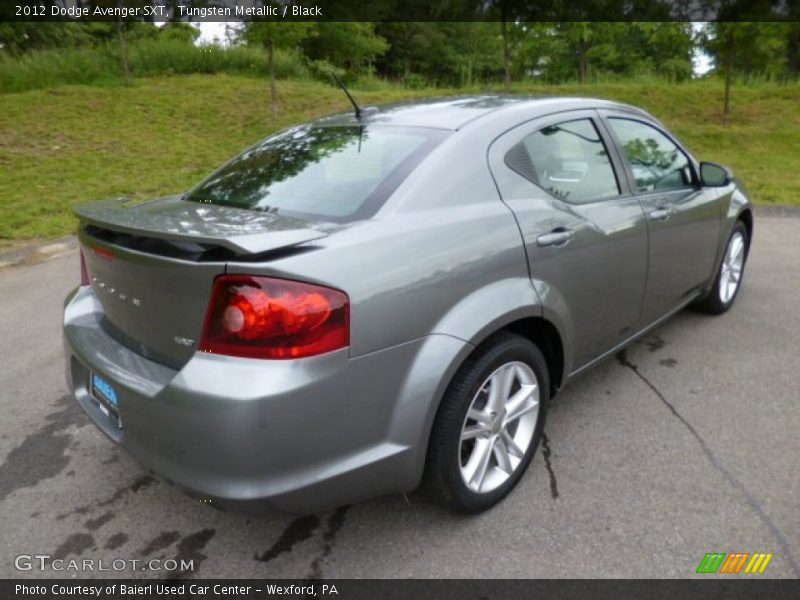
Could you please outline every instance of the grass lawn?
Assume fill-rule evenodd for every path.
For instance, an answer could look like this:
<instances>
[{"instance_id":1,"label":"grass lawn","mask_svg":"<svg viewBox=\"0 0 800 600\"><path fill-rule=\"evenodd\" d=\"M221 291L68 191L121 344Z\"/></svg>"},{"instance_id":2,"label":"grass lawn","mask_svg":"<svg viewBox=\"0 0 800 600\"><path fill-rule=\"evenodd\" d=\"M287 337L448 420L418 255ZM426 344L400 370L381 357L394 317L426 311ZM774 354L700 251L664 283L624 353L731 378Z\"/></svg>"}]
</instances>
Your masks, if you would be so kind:
<instances>
[{"instance_id":1,"label":"grass lawn","mask_svg":"<svg viewBox=\"0 0 800 600\"><path fill-rule=\"evenodd\" d=\"M340 90L314 81L286 80L277 83L283 108L277 120L270 116L268 82L246 77L223 75L190 75L137 80L132 86L69 86L11 94L0 94L0 245L58 237L74 231L75 222L70 209L75 203L123 194L145 199L186 190L228 157L279 128L350 106ZM517 85L513 92L594 96L629 102L649 110L677 133L699 158L728 164L742 177L757 204L800 204L800 84L768 84L733 89L733 122L728 128L721 124L721 87L716 81L681 84L616 84L541 86ZM419 96L486 91L406 90L387 85L373 85L373 89L354 89L361 104L374 104Z\"/></svg>"}]
</instances>

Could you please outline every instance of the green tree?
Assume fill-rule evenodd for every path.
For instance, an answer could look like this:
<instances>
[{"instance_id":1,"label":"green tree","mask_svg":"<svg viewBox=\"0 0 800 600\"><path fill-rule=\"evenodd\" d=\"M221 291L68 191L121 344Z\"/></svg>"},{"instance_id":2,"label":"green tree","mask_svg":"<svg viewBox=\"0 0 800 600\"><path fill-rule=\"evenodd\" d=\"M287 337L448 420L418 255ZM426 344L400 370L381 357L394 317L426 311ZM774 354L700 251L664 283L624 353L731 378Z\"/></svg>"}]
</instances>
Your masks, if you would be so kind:
<instances>
[{"instance_id":1,"label":"green tree","mask_svg":"<svg viewBox=\"0 0 800 600\"><path fill-rule=\"evenodd\" d=\"M182 41L188 43L194 43L201 33L198 29L185 22L172 21L166 23L159 31L159 38L164 39Z\"/></svg>"},{"instance_id":2,"label":"green tree","mask_svg":"<svg viewBox=\"0 0 800 600\"><path fill-rule=\"evenodd\" d=\"M376 68L383 74L390 77L399 77L405 84L412 73L420 74L419 62L421 51L433 42L432 36L436 31L435 27L436 23L416 22L388 22L376 24L376 33L386 40L389 46L386 52L376 59Z\"/></svg>"},{"instance_id":3,"label":"green tree","mask_svg":"<svg viewBox=\"0 0 800 600\"><path fill-rule=\"evenodd\" d=\"M687 23L669 23L651 22L629 23L581 22L553 23L524 23L517 26L520 37L517 62L519 75L538 77L550 82L558 82L577 78L582 83L594 75L604 73L624 77L655 72L672 80L683 80L691 77L694 44L691 25Z\"/></svg>"},{"instance_id":4,"label":"green tree","mask_svg":"<svg viewBox=\"0 0 800 600\"><path fill-rule=\"evenodd\" d=\"M702 47L711 55L714 62L714 71L722 75L724 82L723 121L727 124L731 117L731 86L735 74L756 74L774 77L785 72L787 59L786 46L785 28L786 24L766 22L716 22L708 25L701 38Z\"/></svg>"},{"instance_id":5,"label":"green tree","mask_svg":"<svg viewBox=\"0 0 800 600\"><path fill-rule=\"evenodd\" d=\"M798 8L798 13L795 17L796 21L792 22L787 25L787 71L789 75L796 77L800 74L800 8Z\"/></svg>"},{"instance_id":6,"label":"green tree","mask_svg":"<svg viewBox=\"0 0 800 600\"><path fill-rule=\"evenodd\" d=\"M787 72L787 64L790 54L788 48L790 40L787 23L768 22L764 19L772 14L776 22L782 17L781 12L785 7L783 0L701 0L716 11L717 20L707 25L699 39L700 46L713 58L715 72L722 75L724 82L723 121L727 124L731 116L731 83L737 74L757 74L769 77L779 77ZM790 1L788 5L793 16L797 14L796 2Z\"/></svg>"},{"instance_id":7,"label":"green tree","mask_svg":"<svg viewBox=\"0 0 800 600\"><path fill-rule=\"evenodd\" d=\"M598 70L628 77L640 74L655 74L676 81L689 79L693 73L692 59L694 44L692 26L687 23L638 22L631 23L616 23L608 30L608 38L598 47L605 52L596 52L593 58Z\"/></svg>"},{"instance_id":8,"label":"green tree","mask_svg":"<svg viewBox=\"0 0 800 600\"><path fill-rule=\"evenodd\" d=\"M496 9L500 22L500 26L502 42L503 70L503 81L505 90L509 91L511 80L511 56L512 52L511 47L512 44L509 30L513 25L513 21L517 16L515 8L516 4L510 0L497 0L496 5Z\"/></svg>"},{"instance_id":9,"label":"green tree","mask_svg":"<svg viewBox=\"0 0 800 600\"><path fill-rule=\"evenodd\" d=\"M581 85L586 82L589 75L592 56L598 56L605 57L605 62L609 61L609 55L614 49L612 38L615 24L603 22L565 22L557 24L557 32L562 42L561 50L566 50L568 56L572 58L574 72L577 74L578 81Z\"/></svg>"},{"instance_id":10,"label":"green tree","mask_svg":"<svg viewBox=\"0 0 800 600\"><path fill-rule=\"evenodd\" d=\"M388 41L375 31L375 24L367 22L318 22L314 30L314 34L306 37L302 43L305 54L311 61L324 61L336 67L342 68L355 74L371 70L377 58L385 54L389 47Z\"/></svg>"},{"instance_id":11,"label":"green tree","mask_svg":"<svg viewBox=\"0 0 800 600\"><path fill-rule=\"evenodd\" d=\"M74 23L30 22L0 22L0 48L4 52L15 55L21 54L28 51L75 45L82 36L81 26Z\"/></svg>"},{"instance_id":12,"label":"green tree","mask_svg":"<svg viewBox=\"0 0 800 600\"><path fill-rule=\"evenodd\" d=\"M268 56L268 72L270 87L272 113L275 118L280 110L275 77L274 55L277 48L288 48L295 47L311 33L314 23L298 22L257 21L247 23L242 33L242 38L247 44L260 46L266 49Z\"/></svg>"},{"instance_id":13,"label":"green tree","mask_svg":"<svg viewBox=\"0 0 800 600\"><path fill-rule=\"evenodd\" d=\"M518 23L517 29L519 38L518 45L517 58L514 64L515 76L520 79L531 77L538 78L548 82L569 79L572 75L571 59L568 54L563 38L560 36L555 23L543 22Z\"/></svg>"},{"instance_id":14,"label":"green tree","mask_svg":"<svg viewBox=\"0 0 800 600\"><path fill-rule=\"evenodd\" d=\"M376 31L388 41L389 49L376 63L379 72L390 77L398 77L410 85L415 82L448 85L469 85L488 80L497 80L503 78L502 51L502 39L500 30L496 22L403 22L381 24Z\"/></svg>"}]
</instances>

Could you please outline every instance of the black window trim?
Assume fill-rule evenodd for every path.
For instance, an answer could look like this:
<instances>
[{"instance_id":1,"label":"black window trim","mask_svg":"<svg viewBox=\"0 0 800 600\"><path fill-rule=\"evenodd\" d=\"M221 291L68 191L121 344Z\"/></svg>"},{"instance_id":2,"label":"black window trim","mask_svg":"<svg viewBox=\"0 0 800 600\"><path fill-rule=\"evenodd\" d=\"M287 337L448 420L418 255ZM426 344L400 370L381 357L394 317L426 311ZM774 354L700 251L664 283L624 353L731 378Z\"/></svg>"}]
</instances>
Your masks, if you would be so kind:
<instances>
[{"instance_id":1,"label":"black window trim","mask_svg":"<svg viewBox=\"0 0 800 600\"><path fill-rule=\"evenodd\" d=\"M600 119L621 159L630 192L635 196L666 195L676 193L684 193L688 191L698 190L701 186L699 177L698 164L692 153L663 126L637 113L631 113L620 110L604 109L598 112ZM687 159L692 177L692 183L686 186L664 190L639 191L637 186L632 167L620 140L609 121L613 119L622 119L641 123L654 129L663 135L676 146Z\"/></svg>"},{"instance_id":2,"label":"black window trim","mask_svg":"<svg viewBox=\"0 0 800 600\"><path fill-rule=\"evenodd\" d=\"M552 113L530 121L521 123L516 128L525 128L525 134L515 136L515 141L507 148L499 158L503 166L524 179L545 193L551 198L570 206L586 206L628 198L634 195L627 172L627 167L619 153L615 138L611 137L598 111L593 108L581 108ZM528 137L548 127L581 120L588 120L593 124L607 153L619 192L615 195L595 198L580 202L573 202L557 196L536 182L509 166L505 159L509 151ZM530 129L524 127L535 122L535 127Z\"/></svg>"}]
</instances>

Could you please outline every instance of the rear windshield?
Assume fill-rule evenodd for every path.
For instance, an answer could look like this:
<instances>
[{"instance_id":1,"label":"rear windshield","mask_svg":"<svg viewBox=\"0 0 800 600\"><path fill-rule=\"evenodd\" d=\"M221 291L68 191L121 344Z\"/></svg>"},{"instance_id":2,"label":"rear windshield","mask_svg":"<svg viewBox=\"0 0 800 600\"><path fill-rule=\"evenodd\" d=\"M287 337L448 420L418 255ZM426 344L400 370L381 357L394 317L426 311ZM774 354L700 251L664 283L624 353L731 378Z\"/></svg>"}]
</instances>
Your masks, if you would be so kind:
<instances>
[{"instance_id":1,"label":"rear windshield","mask_svg":"<svg viewBox=\"0 0 800 600\"><path fill-rule=\"evenodd\" d=\"M371 216L414 168L444 137L445 131L381 126L357 127L319 127L305 126L290 130L252 147L220 168L187 195L186 200L339 222L350 221Z\"/></svg>"}]
</instances>

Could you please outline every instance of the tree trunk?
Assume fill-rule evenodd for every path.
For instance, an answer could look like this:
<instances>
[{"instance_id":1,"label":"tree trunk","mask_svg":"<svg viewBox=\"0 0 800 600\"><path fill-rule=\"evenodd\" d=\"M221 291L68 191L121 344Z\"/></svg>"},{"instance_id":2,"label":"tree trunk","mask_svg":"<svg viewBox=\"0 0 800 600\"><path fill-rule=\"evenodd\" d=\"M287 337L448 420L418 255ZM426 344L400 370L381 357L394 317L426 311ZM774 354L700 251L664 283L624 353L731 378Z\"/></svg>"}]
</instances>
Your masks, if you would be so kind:
<instances>
[{"instance_id":1,"label":"tree trunk","mask_svg":"<svg viewBox=\"0 0 800 600\"><path fill-rule=\"evenodd\" d=\"M509 91L511 82L510 65L510 51L508 35L508 25L503 14L501 22L501 27L503 43L504 67L504 87L505 91Z\"/></svg>"},{"instance_id":2,"label":"tree trunk","mask_svg":"<svg viewBox=\"0 0 800 600\"><path fill-rule=\"evenodd\" d=\"M724 126L730 124L730 102L733 65L734 40L732 31L729 30L726 35L724 76L725 80L723 119Z\"/></svg>"},{"instance_id":3,"label":"tree trunk","mask_svg":"<svg viewBox=\"0 0 800 600\"><path fill-rule=\"evenodd\" d=\"M794 29L790 32L787 44L788 54L788 66L790 74L795 76L800 74L800 24L794 22L793 27Z\"/></svg>"},{"instance_id":4,"label":"tree trunk","mask_svg":"<svg viewBox=\"0 0 800 600\"><path fill-rule=\"evenodd\" d=\"M128 60L125 37L124 33L122 20L118 17L117 22L117 28L120 47L120 56L125 82L126 84L130 84L131 78L131 72ZM120 6L119 1L117 6Z\"/></svg>"},{"instance_id":5,"label":"tree trunk","mask_svg":"<svg viewBox=\"0 0 800 600\"><path fill-rule=\"evenodd\" d=\"M279 105L275 79L274 56L274 43L271 38L268 43L268 61L270 85L271 98L272 114L273 118L277 118L279 111Z\"/></svg>"},{"instance_id":6,"label":"tree trunk","mask_svg":"<svg viewBox=\"0 0 800 600\"><path fill-rule=\"evenodd\" d=\"M586 81L588 76L588 49L585 43L581 42L579 45L578 54L578 74L579 84L583 85Z\"/></svg>"}]
</instances>

